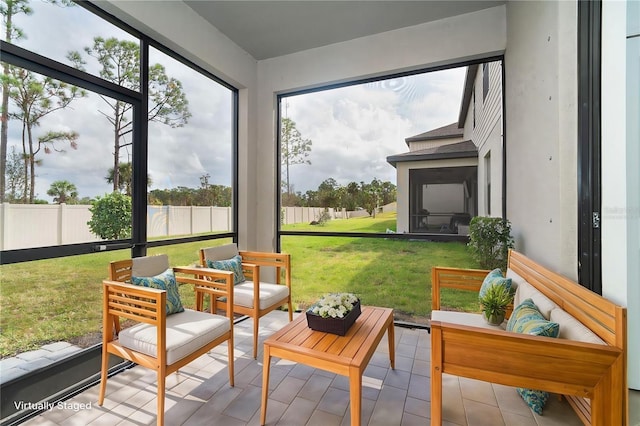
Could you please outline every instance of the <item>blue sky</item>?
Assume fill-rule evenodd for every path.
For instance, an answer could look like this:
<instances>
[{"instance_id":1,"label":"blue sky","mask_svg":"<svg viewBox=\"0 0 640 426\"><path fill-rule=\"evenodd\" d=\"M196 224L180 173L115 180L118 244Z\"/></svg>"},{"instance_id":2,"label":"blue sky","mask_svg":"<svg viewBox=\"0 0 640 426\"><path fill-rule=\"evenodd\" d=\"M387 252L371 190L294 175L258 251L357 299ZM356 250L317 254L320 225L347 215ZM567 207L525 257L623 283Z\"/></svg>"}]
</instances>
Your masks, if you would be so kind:
<instances>
[{"instance_id":1,"label":"blue sky","mask_svg":"<svg viewBox=\"0 0 640 426\"><path fill-rule=\"evenodd\" d=\"M291 180L295 191L315 190L322 181L332 176L341 186L351 182L369 182L374 178L395 183L395 169L385 161L387 156L407 151L405 138L457 121L466 69L455 69L411 76L289 97L284 115L294 120L302 136L312 140L311 165L295 165L291 167ZM180 186L197 187L202 174L211 174L210 183L227 185L231 183L230 151L231 125L230 95L227 89L203 83L202 76L195 77L193 71L166 58L152 53L151 58L166 66L168 74L179 79L183 84L194 116L184 128L174 129L159 125L151 125L149 138L151 156L149 167L153 190ZM96 95L74 102L69 109L46 118L41 129L77 130L80 134L78 149L40 157L45 161L37 168L36 191L38 198L53 201L45 194L52 181L66 178L77 186L81 197L101 195L110 189L104 178L108 168L112 166L112 130L104 116L107 104ZM94 36L134 39L79 7L69 9L61 8L39 0L31 2L34 15L16 17L15 22L29 35L19 45L63 62L68 50L79 50L91 44ZM20 123L14 120L10 124L10 145L20 146ZM89 62L86 69L97 74L98 66Z\"/></svg>"}]
</instances>

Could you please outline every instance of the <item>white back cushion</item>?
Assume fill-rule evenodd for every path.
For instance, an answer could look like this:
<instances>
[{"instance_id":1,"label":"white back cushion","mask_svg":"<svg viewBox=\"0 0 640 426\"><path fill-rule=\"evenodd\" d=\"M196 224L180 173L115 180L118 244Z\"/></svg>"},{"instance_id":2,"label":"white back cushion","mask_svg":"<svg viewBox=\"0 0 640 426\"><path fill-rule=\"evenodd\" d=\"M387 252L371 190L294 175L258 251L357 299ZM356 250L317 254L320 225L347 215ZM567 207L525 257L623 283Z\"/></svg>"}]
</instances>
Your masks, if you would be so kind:
<instances>
[{"instance_id":1,"label":"white back cushion","mask_svg":"<svg viewBox=\"0 0 640 426\"><path fill-rule=\"evenodd\" d=\"M168 257L166 254L134 258L132 260L132 271L131 269L132 276L139 277L152 277L161 274L169 268L169 262Z\"/></svg>"},{"instance_id":2,"label":"white back cushion","mask_svg":"<svg viewBox=\"0 0 640 426\"><path fill-rule=\"evenodd\" d=\"M574 317L563 310L559 308L551 310L550 320L559 324L559 338L561 338L576 341L601 344L606 344L603 340L587 327L585 326Z\"/></svg>"},{"instance_id":3,"label":"white back cushion","mask_svg":"<svg viewBox=\"0 0 640 426\"><path fill-rule=\"evenodd\" d=\"M234 242L233 243L220 246L207 248L203 249L204 254L206 260L211 260L213 261L230 259L239 254L237 246Z\"/></svg>"},{"instance_id":4,"label":"white back cushion","mask_svg":"<svg viewBox=\"0 0 640 426\"><path fill-rule=\"evenodd\" d=\"M549 320L551 311L558 307L556 304L530 284L521 276L508 268L506 276L512 279L513 283L517 284L517 290L514 299L514 307L516 307L522 303L526 299L531 298L538 308L538 309L545 318L545 319Z\"/></svg>"}]
</instances>

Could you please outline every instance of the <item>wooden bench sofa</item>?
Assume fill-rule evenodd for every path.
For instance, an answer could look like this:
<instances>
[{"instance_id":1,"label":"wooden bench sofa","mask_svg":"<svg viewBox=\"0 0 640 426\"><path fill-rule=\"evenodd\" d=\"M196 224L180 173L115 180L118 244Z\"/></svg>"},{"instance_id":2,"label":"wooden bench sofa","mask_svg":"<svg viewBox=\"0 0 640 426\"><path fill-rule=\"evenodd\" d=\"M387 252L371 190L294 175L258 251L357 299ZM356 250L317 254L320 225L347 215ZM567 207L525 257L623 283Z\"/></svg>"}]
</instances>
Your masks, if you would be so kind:
<instances>
[{"instance_id":1,"label":"wooden bench sofa","mask_svg":"<svg viewBox=\"0 0 640 426\"><path fill-rule=\"evenodd\" d=\"M488 271L437 267L432 268L431 375L431 425L442 425L442 374L445 373L510 386L541 390L564 395L585 425L610 426L615 425L628 426L628 411L626 309L615 304L572 281L544 267L512 249L509 254L507 275L518 286L514 306L526 298L532 298L547 318L553 313L551 320L560 324L560 338L534 336L507 331L501 328L485 325L480 314L445 311L440 310L440 293L442 288L449 288L478 291Z\"/></svg>"}]
</instances>

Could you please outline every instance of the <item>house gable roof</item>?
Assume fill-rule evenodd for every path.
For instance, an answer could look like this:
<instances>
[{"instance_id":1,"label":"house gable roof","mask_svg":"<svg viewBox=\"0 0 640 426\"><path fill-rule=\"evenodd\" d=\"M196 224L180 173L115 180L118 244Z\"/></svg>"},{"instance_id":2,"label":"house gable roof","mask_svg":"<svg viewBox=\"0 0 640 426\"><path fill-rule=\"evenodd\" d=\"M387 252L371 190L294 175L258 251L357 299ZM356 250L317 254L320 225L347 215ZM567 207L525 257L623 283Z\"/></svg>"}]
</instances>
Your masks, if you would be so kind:
<instances>
[{"instance_id":1,"label":"house gable roof","mask_svg":"<svg viewBox=\"0 0 640 426\"><path fill-rule=\"evenodd\" d=\"M442 159L469 158L477 158L478 154L477 148L473 142L469 140L466 141L443 145L435 147L393 155L387 157L387 162L396 167L396 164L400 162L407 162Z\"/></svg>"},{"instance_id":2,"label":"house gable roof","mask_svg":"<svg viewBox=\"0 0 640 426\"><path fill-rule=\"evenodd\" d=\"M443 139L463 136L463 129L460 129L457 122L451 124L434 129L427 132L406 138L405 141L408 145L412 142L426 141L431 140Z\"/></svg>"}]
</instances>

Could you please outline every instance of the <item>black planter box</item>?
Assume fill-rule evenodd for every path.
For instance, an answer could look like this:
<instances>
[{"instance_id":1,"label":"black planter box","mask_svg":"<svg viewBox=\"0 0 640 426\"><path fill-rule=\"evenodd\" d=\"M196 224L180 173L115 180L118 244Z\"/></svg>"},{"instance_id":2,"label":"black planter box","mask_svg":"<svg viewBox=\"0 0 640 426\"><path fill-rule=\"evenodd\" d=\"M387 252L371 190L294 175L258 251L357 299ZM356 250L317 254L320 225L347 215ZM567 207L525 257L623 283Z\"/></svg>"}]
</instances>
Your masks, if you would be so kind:
<instances>
[{"instance_id":1,"label":"black planter box","mask_svg":"<svg viewBox=\"0 0 640 426\"><path fill-rule=\"evenodd\" d=\"M309 328L318 331L330 333L344 336L361 313L360 301L357 301L353 308L344 318L332 318L330 317L324 318L307 310L306 315Z\"/></svg>"}]
</instances>

